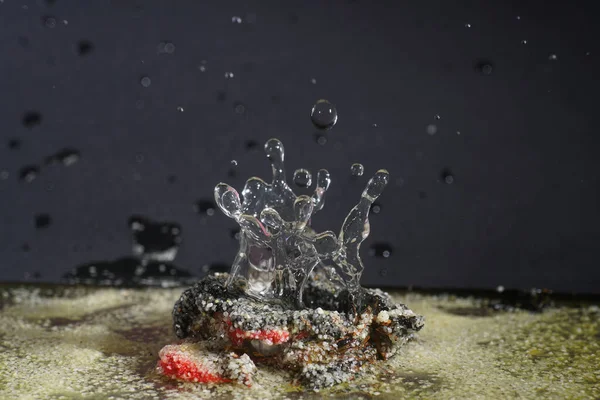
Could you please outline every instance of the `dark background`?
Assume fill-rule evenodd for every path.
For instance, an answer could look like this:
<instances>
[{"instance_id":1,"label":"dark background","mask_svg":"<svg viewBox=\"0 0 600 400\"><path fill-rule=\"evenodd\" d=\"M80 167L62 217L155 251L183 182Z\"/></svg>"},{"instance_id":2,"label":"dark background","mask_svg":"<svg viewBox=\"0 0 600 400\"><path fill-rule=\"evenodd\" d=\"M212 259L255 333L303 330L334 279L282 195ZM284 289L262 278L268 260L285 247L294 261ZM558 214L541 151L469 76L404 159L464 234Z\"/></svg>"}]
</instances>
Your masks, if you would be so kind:
<instances>
[{"instance_id":1,"label":"dark background","mask_svg":"<svg viewBox=\"0 0 600 400\"><path fill-rule=\"evenodd\" d=\"M197 200L211 200L213 185L224 180L240 190L246 178L256 174L270 181L270 169L261 147L269 137L279 137L285 145L288 176L297 168L328 168L333 180L324 209L313 222L317 230L339 230L344 217L358 199L367 179L379 168L388 168L393 179L380 199L381 212L371 217L371 237L363 244L364 284L439 287L548 287L557 291L600 292L598 185L598 51L592 2L478 1L158 1L124 0L102 1L0 1L0 280L58 281L70 268L94 260L108 260L131 254L131 235L126 221L131 214L182 224L183 242L175 264L199 276L207 264L232 262L238 244L230 232L236 225L218 211L212 216L194 210ZM310 116L311 106L321 97L330 100L338 109L339 121L318 145ZM392 246L389 258L370 256L369 247ZM352 181L350 164L363 162L366 175ZM56 158L77 161L71 165L45 162ZM145 75L152 81L146 88L141 80Z\"/></svg>"}]
</instances>

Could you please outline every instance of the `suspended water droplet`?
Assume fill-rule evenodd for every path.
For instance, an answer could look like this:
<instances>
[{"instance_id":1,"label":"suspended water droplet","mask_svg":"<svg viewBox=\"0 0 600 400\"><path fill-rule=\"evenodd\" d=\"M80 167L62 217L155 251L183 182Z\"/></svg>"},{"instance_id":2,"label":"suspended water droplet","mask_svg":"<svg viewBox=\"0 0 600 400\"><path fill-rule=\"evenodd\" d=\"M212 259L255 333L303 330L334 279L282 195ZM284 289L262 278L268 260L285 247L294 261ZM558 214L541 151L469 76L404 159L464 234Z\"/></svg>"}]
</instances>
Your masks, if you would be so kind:
<instances>
[{"instance_id":1,"label":"suspended water droplet","mask_svg":"<svg viewBox=\"0 0 600 400\"><path fill-rule=\"evenodd\" d=\"M147 76L143 76L140 80L140 82L142 86L147 88L148 87L151 85L151 79Z\"/></svg>"},{"instance_id":2,"label":"suspended water droplet","mask_svg":"<svg viewBox=\"0 0 600 400\"><path fill-rule=\"evenodd\" d=\"M527 45L528 41L524 39L525 40L521 40L521 44L525 45L526 43Z\"/></svg>"},{"instance_id":3,"label":"suspended water droplet","mask_svg":"<svg viewBox=\"0 0 600 400\"><path fill-rule=\"evenodd\" d=\"M238 164L237 160L231 160L231 165L235 166L239 165Z\"/></svg>"},{"instance_id":4,"label":"suspended water droplet","mask_svg":"<svg viewBox=\"0 0 600 400\"><path fill-rule=\"evenodd\" d=\"M322 129L330 129L336 124L338 116L335 106L325 99L321 99L316 102L312 108L311 113L311 119L313 123L317 128Z\"/></svg>"},{"instance_id":5,"label":"suspended water droplet","mask_svg":"<svg viewBox=\"0 0 600 400\"><path fill-rule=\"evenodd\" d=\"M6 180L8 179L10 175L9 171L5 170L0 170L0 180Z\"/></svg>"},{"instance_id":6,"label":"suspended water droplet","mask_svg":"<svg viewBox=\"0 0 600 400\"><path fill-rule=\"evenodd\" d=\"M34 217L35 228L38 229L42 229L46 228L51 225L52 220L51 216L49 214L45 213L39 213L41 214L36 214Z\"/></svg>"},{"instance_id":7,"label":"suspended water droplet","mask_svg":"<svg viewBox=\"0 0 600 400\"><path fill-rule=\"evenodd\" d=\"M173 43L169 42L166 42L164 46L164 50L167 54L171 54L174 53L175 49L175 45Z\"/></svg>"},{"instance_id":8,"label":"suspended water droplet","mask_svg":"<svg viewBox=\"0 0 600 400\"><path fill-rule=\"evenodd\" d=\"M311 78L311 82L312 84L316 84L317 82L315 78Z\"/></svg>"},{"instance_id":9,"label":"suspended water droplet","mask_svg":"<svg viewBox=\"0 0 600 400\"><path fill-rule=\"evenodd\" d=\"M225 76L226 79L230 79L234 78L234 76L233 72L225 72L224 76Z\"/></svg>"},{"instance_id":10,"label":"suspended water droplet","mask_svg":"<svg viewBox=\"0 0 600 400\"><path fill-rule=\"evenodd\" d=\"M79 161L81 155L79 151L75 149L69 148L65 148L60 150L56 153L50 156L46 157L45 162L47 164L61 163L65 166L69 166L74 164Z\"/></svg>"},{"instance_id":11,"label":"suspended water droplet","mask_svg":"<svg viewBox=\"0 0 600 400\"><path fill-rule=\"evenodd\" d=\"M234 23L241 24L242 22L242 21L241 17L237 16L233 16L232 19L232 23Z\"/></svg>"},{"instance_id":12,"label":"suspended water droplet","mask_svg":"<svg viewBox=\"0 0 600 400\"><path fill-rule=\"evenodd\" d=\"M388 275L388 271L387 268L381 268L379 271L379 275L382 277L386 277Z\"/></svg>"},{"instance_id":13,"label":"suspended water droplet","mask_svg":"<svg viewBox=\"0 0 600 400\"><path fill-rule=\"evenodd\" d=\"M493 71L494 67L492 62L488 60L484 59L480 59L475 62L475 71L483 75L491 75Z\"/></svg>"},{"instance_id":14,"label":"suspended water droplet","mask_svg":"<svg viewBox=\"0 0 600 400\"><path fill-rule=\"evenodd\" d=\"M201 72L205 72L206 70L206 66L204 65L199 65L198 68Z\"/></svg>"},{"instance_id":15,"label":"suspended water droplet","mask_svg":"<svg viewBox=\"0 0 600 400\"><path fill-rule=\"evenodd\" d=\"M184 112L184 108L182 106L178 106L177 109L177 111L182 112Z\"/></svg>"},{"instance_id":16,"label":"suspended water droplet","mask_svg":"<svg viewBox=\"0 0 600 400\"><path fill-rule=\"evenodd\" d=\"M519 20L522 18L520 16L516 16L516 19Z\"/></svg>"},{"instance_id":17,"label":"suspended water droplet","mask_svg":"<svg viewBox=\"0 0 600 400\"><path fill-rule=\"evenodd\" d=\"M466 23L465 26L466 28L470 28L473 26L469 23Z\"/></svg>"},{"instance_id":18,"label":"suspended water droplet","mask_svg":"<svg viewBox=\"0 0 600 400\"><path fill-rule=\"evenodd\" d=\"M352 176L354 176L358 177L363 175L364 171L364 167L362 164L358 163L353 163L350 168Z\"/></svg>"},{"instance_id":19,"label":"suspended water droplet","mask_svg":"<svg viewBox=\"0 0 600 400\"><path fill-rule=\"evenodd\" d=\"M240 102L236 102L235 104L234 102L234 111L238 114L243 114L246 112L246 108L244 104Z\"/></svg>"},{"instance_id":20,"label":"suspended water droplet","mask_svg":"<svg viewBox=\"0 0 600 400\"><path fill-rule=\"evenodd\" d=\"M426 132L430 135L434 135L437 131L437 126L434 124L428 124L426 128Z\"/></svg>"},{"instance_id":21,"label":"suspended water droplet","mask_svg":"<svg viewBox=\"0 0 600 400\"><path fill-rule=\"evenodd\" d=\"M434 117L434 119L439 120L441 119L441 116L438 114L437 113Z\"/></svg>"},{"instance_id":22,"label":"suspended water droplet","mask_svg":"<svg viewBox=\"0 0 600 400\"><path fill-rule=\"evenodd\" d=\"M382 242L379 242L372 244L369 250L369 254L372 256L380 258L389 258L391 255L393 250L391 245L388 243Z\"/></svg>"},{"instance_id":23,"label":"suspended water droplet","mask_svg":"<svg viewBox=\"0 0 600 400\"><path fill-rule=\"evenodd\" d=\"M29 183L36 179L40 172L40 171L39 167L32 165L28 166L26 166L20 169L19 172L19 178L22 182Z\"/></svg>"},{"instance_id":24,"label":"suspended water droplet","mask_svg":"<svg viewBox=\"0 0 600 400\"><path fill-rule=\"evenodd\" d=\"M556 61L558 58L556 54L550 54L548 58L548 59L552 61Z\"/></svg>"},{"instance_id":25,"label":"suspended water droplet","mask_svg":"<svg viewBox=\"0 0 600 400\"><path fill-rule=\"evenodd\" d=\"M293 180L296 185L303 188L310 187L312 183L312 175L308 170L304 169L298 169L294 172L293 176Z\"/></svg>"}]
</instances>

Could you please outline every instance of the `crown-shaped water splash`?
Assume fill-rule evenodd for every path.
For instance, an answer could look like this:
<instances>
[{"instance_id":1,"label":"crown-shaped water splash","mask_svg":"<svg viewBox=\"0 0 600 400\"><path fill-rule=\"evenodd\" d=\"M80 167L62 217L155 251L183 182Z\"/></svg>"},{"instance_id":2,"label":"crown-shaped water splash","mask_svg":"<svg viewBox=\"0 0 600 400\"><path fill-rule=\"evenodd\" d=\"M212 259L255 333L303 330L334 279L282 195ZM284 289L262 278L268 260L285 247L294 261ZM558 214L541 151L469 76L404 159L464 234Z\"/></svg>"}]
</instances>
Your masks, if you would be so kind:
<instances>
[{"instance_id":1,"label":"crown-shaped water splash","mask_svg":"<svg viewBox=\"0 0 600 400\"><path fill-rule=\"evenodd\" d=\"M277 139L269 139L265 145L265 151L272 166L273 178L271 185L256 176L248 179L242 192L243 202L235 189L224 183L219 183L214 190L215 200L220 209L229 217L235 219L241 228L239 250L232 265L227 286L240 277L246 280L246 293L261 300L278 301L299 307L304 307L302 296L304 287L315 267L321 265L328 274L329 279L346 288L353 302L357 302L361 292L360 279L364 267L359 254L360 244L368 237L370 230L368 216L371 204L379 197L389 180L389 173L385 170L380 170L369 180L359 202L346 217L338 236L332 231L317 233L310 227L311 216L324 207L324 195L331 182L328 171L324 169L318 170L316 188L312 196L303 195L297 196L288 185L285 177L283 144Z\"/></svg>"}]
</instances>

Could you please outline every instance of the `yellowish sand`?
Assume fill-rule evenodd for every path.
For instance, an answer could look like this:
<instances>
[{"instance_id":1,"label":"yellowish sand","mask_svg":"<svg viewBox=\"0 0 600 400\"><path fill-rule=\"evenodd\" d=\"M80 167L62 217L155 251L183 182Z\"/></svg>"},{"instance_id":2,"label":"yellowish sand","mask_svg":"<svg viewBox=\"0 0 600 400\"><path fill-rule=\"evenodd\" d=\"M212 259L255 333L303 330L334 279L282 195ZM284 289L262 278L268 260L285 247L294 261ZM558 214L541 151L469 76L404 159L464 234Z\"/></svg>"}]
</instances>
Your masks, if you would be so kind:
<instances>
[{"instance_id":1,"label":"yellowish sand","mask_svg":"<svg viewBox=\"0 0 600 400\"><path fill-rule=\"evenodd\" d=\"M539 315L527 312L471 313L477 306L477 299L458 299L448 296L394 295L396 299L426 317L426 324L416 340L407 345L392 361L375 364L372 371L359 379L318 393L306 392L290 384L290 377L286 372L260 367L253 388L231 385L211 386L174 382L157 375L154 369L159 348L175 340L171 325L171 310L182 289L62 289L50 297L41 288L0 286L0 299L5 303L0 313L0 399L150 399L221 398L252 399L287 398L291 399L320 397L400 399L404 398L455 399L553 398L600 399L600 308L596 306L551 309Z\"/></svg>"}]
</instances>

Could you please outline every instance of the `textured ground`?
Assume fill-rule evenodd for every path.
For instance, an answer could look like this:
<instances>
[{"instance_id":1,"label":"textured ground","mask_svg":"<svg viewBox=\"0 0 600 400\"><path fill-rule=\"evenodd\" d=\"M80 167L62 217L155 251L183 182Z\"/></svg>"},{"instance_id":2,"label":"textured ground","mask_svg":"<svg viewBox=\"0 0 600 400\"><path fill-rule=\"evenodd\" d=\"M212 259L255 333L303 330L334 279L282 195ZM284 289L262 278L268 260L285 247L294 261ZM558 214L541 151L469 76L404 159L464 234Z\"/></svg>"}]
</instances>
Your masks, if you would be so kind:
<instances>
[{"instance_id":1,"label":"textured ground","mask_svg":"<svg viewBox=\"0 0 600 400\"><path fill-rule=\"evenodd\" d=\"M155 372L158 351L162 346L175 340L171 325L171 310L182 289L78 289L58 287L18 287L0 286L0 398L90 399L109 398L156 399L197 398L277 398L304 399L321 397L398 399L403 398L600 398L600 308L594 305L577 308L556 308L537 315L525 311L493 312L480 308L478 300L414 294L396 294L395 298L426 317L426 324L416 341L406 345L392 361L374 365L373 373L362 378L318 393L303 391L290 385L286 372L261 367L252 388L231 385L207 386L169 381Z\"/></svg>"}]
</instances>

